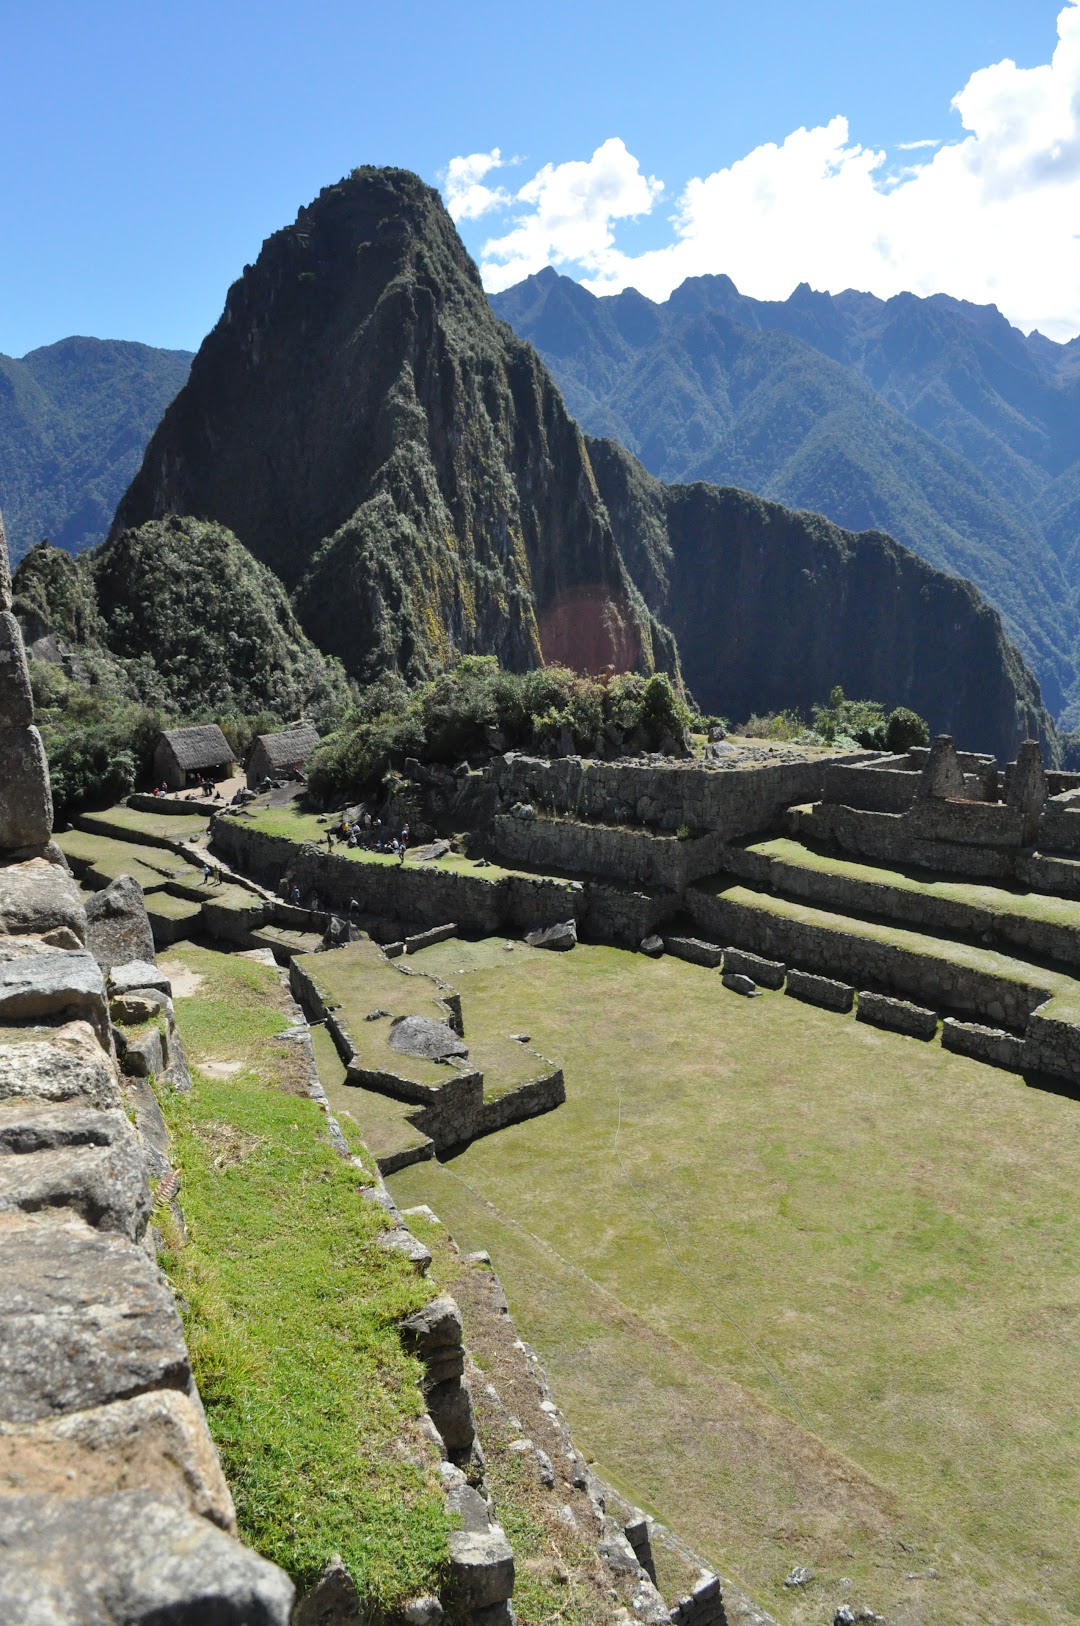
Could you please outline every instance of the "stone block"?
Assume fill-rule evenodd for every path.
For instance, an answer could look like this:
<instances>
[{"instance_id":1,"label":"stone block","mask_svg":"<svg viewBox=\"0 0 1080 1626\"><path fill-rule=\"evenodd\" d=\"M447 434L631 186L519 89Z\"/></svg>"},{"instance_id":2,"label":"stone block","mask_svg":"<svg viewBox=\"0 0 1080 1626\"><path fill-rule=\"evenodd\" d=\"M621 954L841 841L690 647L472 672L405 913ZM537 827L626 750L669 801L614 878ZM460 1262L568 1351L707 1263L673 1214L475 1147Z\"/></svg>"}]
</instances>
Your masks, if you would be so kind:
<instances>
[{"instance_id":1,"label":"stone block","mask_svg":"<svg viewBox=\"0 0 1080 1626\"><path fill-rule=\"evenodd\" d=\"M693 937L677 936L665 936L664 947L668 954L695 964L714 969L720 965L723 957L723 951L719 946Z\"/></svg>"},{"instance_id":2,"label":"stone block","mask_svg":"<svg viewBox=\"0 0 1080 1626\"><path fill-rule=\"evenodd\" d=\"M198 1403L178 1390L158 1390L73 1414L22 1425L0 1424L0 1497L19 1494L81 1499L111 1491L143 1490L179 1505L235 1534L235 1515L231 1496Z\"/></svg>"},{"instance_id":3,"label":"stone block","mask_svg":"<svg viewBox=\"0 0 1080 1626\"><path fill-rule=\"evenodd\" d=\"M71 932L74 946L84 946L87 933L87 915L78 888L69 871L42 858L0 866L0 935L33 933L43 938L60 929Z\"/></svg>"},{"instance_id":4,"label":"stone block","mask_svg":"<svg viewBox=\"0 0 1080 1626\"><path fill-rule=\"evenodd\" d=\"M429 1412L451 1457L459 1457L471 1451L475 1436L475 1420L471 1394L467 1385L460 1377L433 1386L426 1394Z\"/></svg>"},{"instance_id":5,"label":"stone block","mask_svg":"<svg viewBox=\"0 0 1080 1626\"><path fill-rule=\"evenodd\" d=\"M24 647L18 623L11 612L0 608L0 729L20 729L32 726L34 719L34 708Z\"/></svg>"},{"instance_id":6,"label":"stone block","mask_svg":"<svg viewBox=\"0 0 1080 1626\"><path fill-rule=\"evenodd\" d=\"M664 941L661 936L654 934L642 939L639 946L640 952L652 958L660 958L664 952Z\"/></svg>"},{"instance_id":7,"label":"stone block","mask_svg":"<svg viewBox=\"0 0 1080 1626\"><path fill-rule=\"evenodd\" d=\"M61 1499L44 1496L5 1497L0 1535L0 1591L9 1620L47 1626L189 1626L288 1626L296 1589L283 1572L207 1520L145 1491Z\"/></svg>"},{"instance_id":8,"label":"stone block","mask_svg":"<svg viewBox=\"0 0 1080 1626\"><path fill-rule=\"evenodd\" d=\"M745 997L756 997L758 991L757 986L751 977L739 973L725 971L722 975L722 985L728 990Z\"/></svg>"},{"instance_id":9,"label":"stone block","mask_svg":"<svg viewBox=\"0 0 1080 1626\"><path fill-rule=\"evenodd\" d=\"M458 931L457 924L449 923L445 925L434 927L413 936L405 937L405 952L409 954L417 952L422 949L442 942L456 936Z\"/></svg>"},{"instance_id":10,"label":"stone block","mask_svg":"<svg viewBox=\"0 0 1080 1626\"><path fill-rule=\"evenodd\" d=\"M429 1249L405 1227L395 1227L377 1235L376 1244L383 1252L395 1253L406 1259L421 1277L426 1274L432 1263L432 1255Z\"/></svg>"},{"instance_id":11,"label":"stone block","mask_svg":"<svg viewBox=\"0 0 1080 1626\"><path fill-rule=\"evenodd\" d=\"M110 1056L103 1051L93 1028L86 1021L75 1021L55 1030L47 1039L36 1039L0 1046L0 1101L21 1097L37 1097L45 1101L80 1101L97 1108L121 1107L121 1097L116 1068Z\"/></svg>"},{"instance_id":12,"label":"stone block","mask_svg":"<svg viewBox=\"0 0 1080 1626\"><path fill-rule=\"evenodd\" d=\"M36 728L0 729L0 785L4 788L0 801L0 853L41 847L49 842L52 830L53 809L47 762L41 739Z\"/></svg>"},{"instance_id":13,"label":"stone block","mask_svg":"<svg viewBox=\"0 0 1080 1626\"><path fill-rule=\"evenodd\" d=\"M738 974L749 978L757 985L773 990L778 990L783 987L787 968L782 962L768 959L734 947L726 947L724 951L723 966L725 973Z\"/></svg>"},{"instance_id":14,"label":"stone block","mask_svg":"<svg viewBox=\"0 0 1080 1626\"><path fill-rule=\"evenodd\" d=\"M160 1029L154 1026L127 1041L123 1059L123 1070L125 1074L141 1078L160 1075L165 1070L166 1062L165 1050Z\"/></svg>"},{"instance_id":15,"label":"stone block","mask_svg":"<svg viewBox=\"0 0 1080 1626\"><path fill-rule=\"evenodd\" d=\"M95 1113L93 1109L22 1101L3 1103L0 1124L0 1213L63 1210L76 1214L90 1226L138 1240L143 1236L150 1213L150 1194L145 1161L126 1117L119 1113ZM82 1143L61 1137L68 1132L60 1121L67 1116L80 1121L70 1129L83 1135Z\"/></svg>"},{"instance_id":16,"label":"stone block","mask_svg":"<svg viewBox=\"0 0 1080 1626\"><path fill-rule=\"evenodd\" d=\"M789 968L786 981L786 994L814 1005L841 1013L851 1012L854 1002L855 990L850 984Z\"/></svg>"},{"instance_id":17,"label":"stone block","mask_svg":"<svg viewBox=\"0 0 1080 1626\"><path fill-rule=\"evenodd\" d=\"M109 1030L108 1011L101 971L89 953L56 950L31 938L0 939L0 1020L31 1023L45 1018L55 1021L81 1019L87 1020L107 1045ZM15 954L16 944L23 952Z\"/></svg>"},{"instance_id":18,"label":"stone block","mask_svg":"<svg viewBox=\"0 0 1080 1626\"><path fill-rule=\"evenodd\" d=\"M88 945L104 972L133 962L154 964L155 952L153 932L145 906L142 888L131 876L121 875L87 902Z\"/></svg>"},{"instance_id":19,"label":"stone block","mask_svg":"<svg viewBox=\"0 0 1080 1626\"><path fill-rule=\"evenodd\" d=\"M964 1022L948 1017L942 1022L942 1048L1012 1071L1021 1072L1024 1066L1024 1041L1004 1030L978 1024Z\"/></svg>"},{"instance_id":20,"label":"stone block","mask_svg":"<svg viewBox=\"0 0 1080 1626\"><path fill-rule=\"evenodd\" d=\"M80 1411L155 1388L189 1388L191 1373L180 1323L168 1284L142 1248L118 1236L91 1229L82 1220L0 1214L0 1421L26 1424L57 1413Z\"/></svg>"},{"instance_id":21,"label":"stone block","mask_svg":"<svg viewBox=\"0 0 1080 1626\"><path fill-rule=\"evenodd\" d=\"M857 1020L925 1040L933 1039L936 1035L938 1018L936 1011L894 998L867 991L861 991L858 997Z\"/></svg>"},{"instance_id":22,"label":"stone block","mask_svg":"<svg viewBox=\"0 0 1080 1626\"><path fill-rule=\"evenodd\" d=\"M158 969L151 954L150 959L119 963L110 968L108 978L110 997L123 996L130 992L148 990L155 990L171 997L172 989L168 977Z\"/></svg>"}]
</instances>

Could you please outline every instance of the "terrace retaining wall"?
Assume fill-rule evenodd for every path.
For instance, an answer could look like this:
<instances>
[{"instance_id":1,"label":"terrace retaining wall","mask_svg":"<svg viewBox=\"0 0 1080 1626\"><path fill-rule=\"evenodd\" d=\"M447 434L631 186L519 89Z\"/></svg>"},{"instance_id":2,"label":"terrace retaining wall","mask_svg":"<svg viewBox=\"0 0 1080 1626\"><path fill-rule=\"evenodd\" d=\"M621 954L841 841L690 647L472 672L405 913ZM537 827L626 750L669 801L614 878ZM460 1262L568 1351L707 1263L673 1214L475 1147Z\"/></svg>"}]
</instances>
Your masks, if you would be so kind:
<instances>
[{"instance_id":1,"label":"terrace retaining wall","mask_svg":"<svg viewBox=\"0 0 1080 1626\"><path fill-rule=\"evenodd\" d=\"M540 868L555 868L616 879L625 882L682 891L689 882L714 872L718 868L724 840L714 832L698 838L681 839L642 828L630 828L541 816L527 819L504 814L496 817L492 826L492 844L496 852L510 862Z\"/></svg>"}]
</instances>

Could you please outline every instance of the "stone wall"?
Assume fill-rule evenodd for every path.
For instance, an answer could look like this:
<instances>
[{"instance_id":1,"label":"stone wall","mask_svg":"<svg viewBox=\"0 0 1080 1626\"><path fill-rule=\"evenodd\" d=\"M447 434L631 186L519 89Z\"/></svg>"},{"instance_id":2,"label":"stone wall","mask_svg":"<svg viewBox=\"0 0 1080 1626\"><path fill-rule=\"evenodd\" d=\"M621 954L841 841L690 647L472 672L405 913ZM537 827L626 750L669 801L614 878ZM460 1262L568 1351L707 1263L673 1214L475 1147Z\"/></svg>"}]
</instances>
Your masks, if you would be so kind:
<instances>
[{"instance_id":1,"label":"stone wall","mask_svg":"<svg viewBox=\"0 0 1080 1626\"><path fill-rule=\"evenodd\" d=\"M735 847L727 849L723 869L758 886L851 914L895 921L913 928L1004 945L1056 961L1066 966L1080 968L1080 928L1026 916L973 902L954 901L931 892L898 886L872 875L857 878L787 862L781 859Z\"/></svg>"},{"instance_id":2,"label":"stone wall","mask_svg":"<svg viewBox=\"0 0 1080 1626\"><path fill-rule=\"evenodd\" d=\"M673 831L684 826L694 832L715 832L727 839L769 828L789 805L821 799L825 769L830 761L853 759L822 757L800 762L726 769L699 763L594 761L573 757L550 760L512 754L496 759L487 770L507 807L514 802L532 803L540 812L569 814L575 818L613 824L642 823Z\"/></svg>"},{"instance_id":3,"label":"stone wall","mask_svg":"<svg viewBox=\"0 0 1080 1626\"><path fill-rule=\"evenodd\" d=\"M825 773L822 798L825 802L873 811L900 813L911 807L919 787L919 774L881 763L862 765L830 764ZM894 763L899 759L889 758L886 763Z\"/></svg>"},{"instance_id":4,"label":"stone wall","mask_svg":"<svg viewBox=\"0 0 1080 1626\"><path fill-rule=\"evenodd\" d=\"M199 1626L205 1622L287 1626L295 1591L286 1575L236 1541L233 1505L205 1424L173 1295L155 1262L150 1177L161 1173L168 1142L156 1101L144 1083L125 1088L116 1061L105 979L87 945L88 921L70 874L51 842L51 804L42 745L27 716L28 677L17 627L12 619L6 556L0 531L0 1026L0 1178L0 1593L5 1621L169 1620L175 1626ZM156 1021L146 1028L157 1042L139 1061L182 1069L182 1050L173 1055L166 994L152 964L120 967L110 957L112 985L129 1010L162 1010L168 1055Z\"/></svg>"},{"instance_id":5,"label":"stone wall","mask_svg":"<svg viewBox=\"0 0 1080 1626\"><path fill-rule=\"evenodd\" d=\"M947 840L919 837L910 832L905 815L858 810L848 807L818 803L808 810L797 810L790 819L797 834L853 854L893 864L905 864L979 880L1006 881L1012 879L1018 856L1015 849L981 847Z\"/></svg>"},{"instance_id":6,"label":"stone wall","mask_svg":"<svg viewBox=\"0 0 1080 1626\"><path fill-rule=\"evenodd\" d=\"M503 814L493 820L491 839L494 850L509 862L540 869L555 868L581 874L607 877L628 883L681 891L692 881L717 871L724 839L716 833L684 839L643 828L631 828L542 816L526 818Z\"/></svg>"},{"instance_id":7,"label":"stone wall","mask_svg":"<svg viewBox=\"0 0 1080 1626\"><path fill-rule=\"evenodd\" d=\"M807 923L751 907L699 889L689 889L688 902L694 920L710 938L828 976L906 996L939 1009L952 1010L986 1018L995 1024L1023 1030L1032 1012L1048 998L1049 987L1039 985L1034 967L1031 981L1015 981L836 928Z\"/></svg>"}]
</instances>

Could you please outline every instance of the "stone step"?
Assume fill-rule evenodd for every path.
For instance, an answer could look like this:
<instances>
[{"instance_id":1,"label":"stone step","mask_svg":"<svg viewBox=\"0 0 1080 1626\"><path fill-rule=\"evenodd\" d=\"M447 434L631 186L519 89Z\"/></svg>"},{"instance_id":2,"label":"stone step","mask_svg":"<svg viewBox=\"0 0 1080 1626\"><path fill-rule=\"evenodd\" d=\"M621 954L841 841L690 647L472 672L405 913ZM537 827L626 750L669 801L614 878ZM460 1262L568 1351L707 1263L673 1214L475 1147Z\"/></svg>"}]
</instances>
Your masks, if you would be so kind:
<instances>
[{"instance_id":1,"label":"stone step","mask_svg":"<svg viewBox=\"0 0 1080 1626\"><path fill-rule=\"evenodd\" d=\"M813 972L892 993L939 1011L950 1011L1023 1032L1034 1009L1053 997L1067 1002L1080 994L1080 985L1073 978L1022 959L931 934L800 903L747 886L720 883L688 890L687 906L698 927L713 938Z\"/></svg>"},{"instance_id":2,"label":"stone step","mask_svg":"<svg viewBox=\"0 0 1080 1626\"><path fill-rule=\"evenodd\" d=\"M757 887L765 887L789 899L798 899L844 913L890 921L922 931L957 938L1051 960L1080 972L1080 900L980 882L934 878L929 872L910 872L853 858L837 856L791 838L775 838L728 847L724 869ZM1080 864L1076 864L1077 885L1080 892Z\"/></svg>"}]
</instances>

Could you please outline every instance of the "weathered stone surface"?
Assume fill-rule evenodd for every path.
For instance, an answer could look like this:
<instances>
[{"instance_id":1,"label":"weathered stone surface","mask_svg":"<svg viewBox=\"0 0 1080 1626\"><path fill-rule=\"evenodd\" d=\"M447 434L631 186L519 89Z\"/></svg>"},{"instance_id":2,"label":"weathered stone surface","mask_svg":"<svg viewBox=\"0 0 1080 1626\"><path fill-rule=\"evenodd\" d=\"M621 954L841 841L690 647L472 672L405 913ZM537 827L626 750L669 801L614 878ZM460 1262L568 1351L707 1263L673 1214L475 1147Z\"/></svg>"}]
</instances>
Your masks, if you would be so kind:
<instances>
[{"instance_id":1,"label":"weathered stone surface","mask_svg":"<svg viewBox=\"0 0 1080 1626\"><path fill-rule=\"evenodd\" d=\"M105 1147L134 1139L131 1124L122 1110L104 1111L81 1102L63 1102L45 1101L32 1096L0 1097L0 1157L73 1147Z\"/></svg>"},{"instance_id":2,"label":"weathered stone surface","mask_svg":"<svg viewBox=\"0 0 1080 1626\"><path fill-rule=\"evenodd\" d=\"M514 1558L512 1550L500 1526L494 1525L483 1531L457 1530L449 1532L448 1541L450 1556L451 1584L456 1604L464 1611L480 1609L504 1602L512 1596L515 1582Z\"/></svg>"},{"instance_id":3,"label":"weathered stone surface","mask_svg":"<svg viewBox=\"0 0 1080 1626\"><path fill-rule=\"evenodd\" d=\"M104 972L134 962L153 964L155 955L153 933L144 902L142 888L131 876L121 875L89 900L86 907L88 930L87 943Z\"/></svg>"},{"instance_id":4,"label":"weathered stone surface","mask_svg":"<svg viewBox=\"0 0 1080 1626\"><path fill-rule=\"evenodd\" d=\"M1029 740L1021 744L1009 780L1007 804L1011 809L1023 815L1041 815L1048 791L1047 781L1039 741Z\"/></svg>"},{"instance_id":5,"label":"weathered stone surface","mask_svg":"<svg viewBox=\"0 0 1080 1626\"><path fill-rule=\"evenodd\" d=\"M0 1498L13 1494L80 1498L118 1491L143 1490L188 1509L235 1534L235 1515L232 1499L198 1404L179 1390L158 1390L84 1411L23 1425L0 1424Z\"/></svg>"},{"instance_id":6,"label":"weathered stone surface","mask_svg":"<svg viewBox=\"0 0 1080 1626\"><path fill-rule=\"evenodd\" d=\"M99 1108L120 1107L121 1101L118 1077L112 1060L103 1050L90 1023L75 1020L57 1029L46 1039L36 1039L0 1046L0 1100L18 1097L35 1096L47 1101L80 1100Z\"/></svg>"},{"instance_id":7,"label":"weathered stone surface","mask_svg":"<svg viewBox=\"0 0 1080 1626\"><path fill-rule=\"evenodd\" d=\"M101 971L89 952L62 952L27 937L0 941L0 1020L30 1022L46 1018L58 1021L82 1018L89 1021L106 1042L109 1029L107 1005ZM17 947L22 951L16 956L13 951Z\"/></svg>"},{"instance_id":8,"label":"weathered stone surface","mask_svg":"<svg viewBox=\"0 0 1080 1626\"><path fill-rule=\"evenodd\" d=\"M475 1420L471 1394L467 1385L462 1379L456 1378L433 1386L426 1395L430 1414L451 1456L459 1456L470 1452L475 1436Z\"/></svg>"},{"instance_id":9,"label":"weathered stone surface","mask_svg":"<svg viewBox=\"0 0 1080 1626\"><path fill-rule=\"evenodd\" d=\"M167 1283L143 1250L125 1239L90 1229L83 1221L8 1214L0 1216L0 1420L16 1423L31 1422L55 1413L81 1410L154 1388L188 1388L190 1369L179 1320Z\"/></svg>"},{"instance_id":10,"label":"weathered stone surface","mask_svg":"<svg viewBox=\"0 0 1080 1626\"><path fill-rule=\"evenodd\" d=\"M575 920L572 919L526 933L525 942L532 947L566 951L574 947L577 942L577 930Z\"/></svg>"},{"instance_id":11,"label":"weathered stone surface","mask_svg":"<svg viewBox=\"0 0 1080 1626\"><path fill-rule=\"evenodd\" d=\"M2 515L0 515L0 611L9 612L12 607L12 597L10 571L6 538L3 523Z\"/></svg>"},{"instance_id":12,"label":"weathered stone surface","mask_svg":"<svg viewBox=\"0 0 1080 1626\"><path fill-rule=\"evenodd\" d=\"M920 780L917 795L921 799L962 798L965 794L964 774L958 760L954 739L948 735L940 735L933 741L928 759Z\"/></svg>"},{"instance_id":13,"label":"weathered stone surface","mask_svg":"<svg viewBox=\"0 0 1080 1626\"><path fill-rule=\"evenodd\" d=\"M392 1228L379 1234L376 1239L376 1244L382 1251L396 1253L406 1258L419 1275L425 1275L432 1262L432 1254L425 1244L417 1238L404 1226Z\"/></svg>"},{"instance_id":14,"label":"weathered stone surface","mask_svg":"<svg viewBox=\"0 0 1080 1626\"><path fill-rule=\"evenodd\" d=\"M294 1586L282 1572L206 1520L144 1491L77 1499L28 1496L5 1497L0 1525L0 1593L10 1620L30 1626L247 1626L287 1626L294 1597Z\"/></svg>"},{"instance_id":15,"label":"weathered stone surface","mask_svg":"<svg viewBox=\"0 0 1080 1626\"><path fill-rule=\"evenodd\" d=\"M0 607L0 729L20 729L32 726L34 718L34 708L24 647L18 623L11 612Z\"/></svg>"},{"instance_id":16,"label":"weathered stone surface","mask_svg":"<svg viewBox=\"0 0 1080 1626\"><path fill-rule=\"evenodd\" d=\"M42 858L0 866L0 934L33 933L43 937L63 928L71 933L71 947L81 947L86 943L87 917L78 888L69 871Z\"/></svg>"},{"instance_id":17,"label":"weathered stone surface","mask_svg":"<svg viewBox=\"0 0 1080 1626\"><path fill-rule=\"evenodd\" d=\"M122 996L129 992L143 990L156 990L171 997L172 989L168 977L157 968L152 953L148 959L117 963L109 969L108 982L111 997Z\"/></svg>"},{"instance_id":18,"label":"weathered stone surface","mask_svg":"<svg viewBox=\"0 0 1080 1626\"><path fill-rule=\"evenodd\" d=\"M448 1024L423 1016L411 1015L396 1019L392 1024L388 1035L390 1047L403 1054L433 1060L445 1059L449 1057L468 1057L468 1047Z\"/></svg>"},{"instance_id":19,"label":"weathered stone surface","mask_svg":"<svg viewBox=\"0 0 1080 1626\"><path fill-rule=\"evenodd\" d=\"M292 1617L291 1626L364 1626L369 1617L359 1593L340 1556L333 1554L312 1588L297 1604Z\"/></svg>"},{"instance_id":20,"label":"weathered stone surface","mask_svg":"<svg viewBox=\"0 0 1080 1626\"><path fill-rule=\"evenodd\" d=\"M128 1136L117 1136L110 1145L55 1146L41 1150L0 1156L0 1214L11 1212L35 1213L53 1210L71 1211L93 1227L138 1241L143 1236L150 1211L150 1193L144 1159L129 1126Z\"/></svg>"},{"instance_id":21,"label":"weathered stone surface","mask_svg":"<svg viewBox=\"0 0 1080 1626\"><path fill-rule=\"evenodd\" d=\"M109 1003L110 1015L113 1021L134 1026L153 1020L160 1015L170 1019L174 1015L171 998L157 990L147 989L111 997Z\"/></svg>"},{"instance_id":22,"label":"weathered stone surface","mask_svg":"<svg viewBox=\"0 0 1080 1626\"><path fill-rule=\"evenodd\" d=\"M414 1355L425 1365L425 1387L434 1387L460 1377L464 1371L463 1327L460 1309L449 1295L440 1295L400 1323L399 1329L403 1345L407 1352Z\"/></svg>"},{"instance_id":23,"label":"weathered stone surface","mask_svg":"<svg viewBox=\"0 0 1080 1626\"><path fill-rule=\"evenodd\" d=\"M642 939L639 947L641 953L656 959L664 954L664 940L658 935L654 934Z\"/></svg>"},{"instance_id":24,"label":"weathered stone surface","mask_svg":"<svg viewBox=\"0 0 1080 1626\"><path fill-rule=\"evenodd\" d=\"M723 965L725 973L736 974L750 979L756 984L772 990L778 990L783 987L787 967L781 962L772 960L729 946L724 949Z\"/></svg>"},{"instance_id":25,"label":"weathered stone surface","mask_svg":"<svg viewBox=\"0 0 1080 1626\"><path fill-rule=\"evenodd\" d=\"M851 1012L854 1002L854 989L851 985L828 978L789 968L786 981L786 994L812 1004L841 1013Z\"/></svg>"},{"instance_id":26,"label":"weathered stone surface","mask_svg":"<svg viewBox=\"0 0 1080 1626\"><path fill-rule=\"evenodd\" d=\"M4 787L0 801L0 852L44 846L51 839L53 808L46 758L40 736L35 727L12 729L0 728L0 786Z\"/></svg>"},{"instance_id":27,"label":"weathered stone surface","mask_svg":"<svg viewBox=\"0 0 1080 1626\"><path fill-rule=\"evenodd\" d=\"M933 1010L900 1000L868 991L861 991L858 999L857 1020L911 1036L926 1040L934 1038L937 1030L937 1013Z\"/></svg>"},{"instance_id":28,"label":"weathered stone surface","mask_svg":"<svg viewBox=\"0 0 1080 1626\"><path fill-rule=\"evenodd\" d=\"M946 1018L943 1023L941 1043L944 1048L986 1063L1019 1072L1031 1063L1024 1041L1002 1029Z\"/></svg>"},{"instance_id":29,"label":"weathered stone surface","mask_svg":"<svg viewBox=\"0 0 1080 1626\"><path fill-rule=\"evenodd\" d=\"M682 936L665 936L664 945L667 954L713 970L721 964L723 950L717 945L697 938Z\"/></svg>"},{"instance_id":30,"label":"weathered stone surface","mask_svg":"<svg viewBox=\"0 0 1080 1626\"><path fill-rule=\"evenodd\" d=\"M124 1073L135 1077L145 1077L161 1075L166 1065L165 1050L160 1029L154 1026L133 1038L128 1039L123 1060Z\"/></svg>"}]
</instances>

